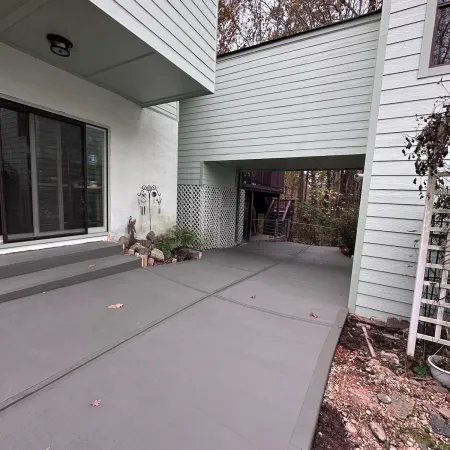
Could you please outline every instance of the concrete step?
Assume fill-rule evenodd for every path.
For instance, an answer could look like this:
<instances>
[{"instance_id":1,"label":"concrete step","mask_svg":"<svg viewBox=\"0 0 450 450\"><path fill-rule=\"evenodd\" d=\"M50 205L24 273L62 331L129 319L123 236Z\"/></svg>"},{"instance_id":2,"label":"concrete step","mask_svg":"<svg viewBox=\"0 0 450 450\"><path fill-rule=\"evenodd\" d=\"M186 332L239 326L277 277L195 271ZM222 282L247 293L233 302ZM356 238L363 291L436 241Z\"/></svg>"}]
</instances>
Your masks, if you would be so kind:
<instances>
[{"instance_id":1,"label":"concrete step","mask_svg":"<svg viewBox=\"0 0 450 450\"><path fill-rule=\"evenodd\" d=\"M139 268L141 267L141 259L132 256L118 255L108 257L95 259L54 267L48 269L7 278L0 281L0 303L53 290L80 283Z\"/></svg>"},{"instance_id":2,"label":"concrete step","mask_svg":"<svg viewBox=\"0 0 450 450\"><path fill-rule=\"evenodd\" d=\"M13 253L0 256L0 279L8 278L62 266L75 263L118 255L122 254L122 247L120 244L107 242L95 242L90 243L64 246L60 247L22 252Z\"/></svg>"}]
</instances>

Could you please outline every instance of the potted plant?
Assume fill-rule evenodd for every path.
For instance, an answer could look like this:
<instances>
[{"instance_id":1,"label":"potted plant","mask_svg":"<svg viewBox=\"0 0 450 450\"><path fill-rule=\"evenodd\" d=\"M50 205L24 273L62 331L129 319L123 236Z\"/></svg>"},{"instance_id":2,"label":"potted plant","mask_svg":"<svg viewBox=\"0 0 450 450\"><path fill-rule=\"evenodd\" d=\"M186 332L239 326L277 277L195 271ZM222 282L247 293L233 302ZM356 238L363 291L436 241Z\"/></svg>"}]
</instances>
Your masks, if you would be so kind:
<instances>
[{"instance_id":1,"label":"potted plant","mask_svg":"<svg viewBox=\"0 0 450 450\"><path fill-rule=\"evenodd\" d=\"M428 362L430 366L430 370L433 378L447 388L450 388L450 359L444 356L440 356L435 354L428 358Z\"/></svg>"}]
</instances>

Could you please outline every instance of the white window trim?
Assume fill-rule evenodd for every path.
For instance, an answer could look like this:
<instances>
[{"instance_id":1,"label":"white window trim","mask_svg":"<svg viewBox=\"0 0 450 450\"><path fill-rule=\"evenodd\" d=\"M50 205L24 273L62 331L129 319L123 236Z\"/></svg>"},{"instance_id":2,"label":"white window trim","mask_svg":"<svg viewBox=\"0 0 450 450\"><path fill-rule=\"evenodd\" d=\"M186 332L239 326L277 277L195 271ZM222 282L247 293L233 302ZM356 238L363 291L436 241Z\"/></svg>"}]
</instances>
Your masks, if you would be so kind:
<instances>
[{"instance_id":1,"label":"white window trim","mask_svg":"<svg viewBox=\"0 0 450 450\"><path fill-rule=\"evenodd\" d=\"M450 74L450 64L436 67L430 67L431 54L432 48L438 2L438 0L428 0L427 4L424 28L422 45L419 65L418 78L420 78Z\"/></svg>"}]
</instances>

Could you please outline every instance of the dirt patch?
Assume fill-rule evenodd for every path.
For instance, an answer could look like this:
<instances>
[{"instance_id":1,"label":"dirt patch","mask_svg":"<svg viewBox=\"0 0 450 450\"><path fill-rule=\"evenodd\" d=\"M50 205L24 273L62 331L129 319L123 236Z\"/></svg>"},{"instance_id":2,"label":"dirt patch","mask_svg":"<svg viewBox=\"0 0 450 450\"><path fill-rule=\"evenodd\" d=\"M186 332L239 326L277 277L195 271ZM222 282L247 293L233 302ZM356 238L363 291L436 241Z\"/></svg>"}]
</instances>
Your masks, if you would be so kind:
<instances>
[{"instance_id":1,"label":"dirt patch","mask_svg":"<svg viewBox=\"0 0 450 450\"><path fill-rule=\"evenodd\" d=\"M331 404L325 403L322 406L319 417L316 435L312 449L315 450L351 450L355 449L354 444L347 438L346 433L345 424L339 412Z\"/></svg>"},{"instance_id":2,"label":"dirt patch","mask_svg":"<svg viewBox=\"0 0 450 450\"><path fill-rule=\"evenodd\" d=\"M351 315L344 326L338 346L336 350L320 415L313 450L320 450L374 450L381 449L402 450L425 449L450 450L450 438L433 432L429 416L450 407L450 396L447 390L430 378L426 362L420 358L411 362L406 356L407 335L405 331L377 324L369 323L364 319ZM366 327L370 341L375 351L376 358L371 358L367 343L362 328L363 324ZM386 438L382 443L373 433L374 423L382 428Z\"/></svg>"}]
</instances>

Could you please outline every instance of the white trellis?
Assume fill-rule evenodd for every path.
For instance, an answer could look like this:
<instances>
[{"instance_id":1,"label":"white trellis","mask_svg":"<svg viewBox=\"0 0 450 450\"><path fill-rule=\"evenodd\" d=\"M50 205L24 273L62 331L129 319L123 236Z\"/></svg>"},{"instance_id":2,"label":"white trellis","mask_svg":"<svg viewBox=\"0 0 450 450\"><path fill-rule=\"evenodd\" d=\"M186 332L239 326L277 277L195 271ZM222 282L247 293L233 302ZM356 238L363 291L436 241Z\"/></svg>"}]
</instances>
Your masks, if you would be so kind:
<instances>
[{"instance_id":1,"label":"white trellis","mask_svg":"<svg viewBox=\"0 0 450 450\"><path fill-rule=\"evenodd\" d=\"M450 284L449 280L450 264L450 191L442 181L449 178L450 173L442 172L435 176L429 177L427 187L425 206L425 211L416 276L407 351L409 355L414 356L417 339L429 341L443 345L450 346Z\"/></svg>"},{"instance_id":2,"label":"white trellis","mask_svg":"<svg viewBox=\"0 0 450 450\"><path fill-rule=\"evenodd\" d=\"M216 186L202 185L178 185L177 208L177 222L179 226L190 229L196 232L197 238L195 245L200 249L223 248L232 247L236 245L236 236L235 232L236 222L236 203L237 192L235 188L229 188ZM245 195L245 191L241 191L241 202L239 214L239 229L242 230L243 226L243 203L242 199ZM238 236L238 243L242 236Z\"/></svg>"}]
</instances>

